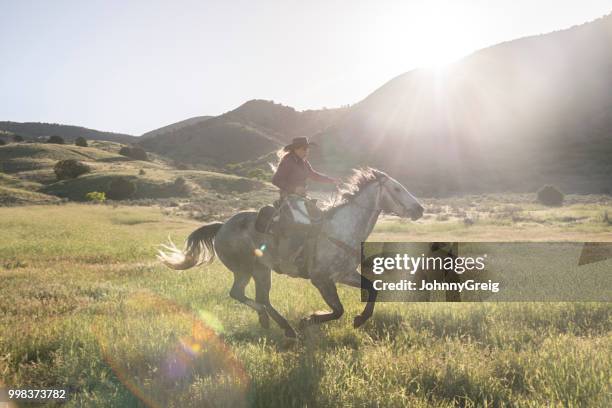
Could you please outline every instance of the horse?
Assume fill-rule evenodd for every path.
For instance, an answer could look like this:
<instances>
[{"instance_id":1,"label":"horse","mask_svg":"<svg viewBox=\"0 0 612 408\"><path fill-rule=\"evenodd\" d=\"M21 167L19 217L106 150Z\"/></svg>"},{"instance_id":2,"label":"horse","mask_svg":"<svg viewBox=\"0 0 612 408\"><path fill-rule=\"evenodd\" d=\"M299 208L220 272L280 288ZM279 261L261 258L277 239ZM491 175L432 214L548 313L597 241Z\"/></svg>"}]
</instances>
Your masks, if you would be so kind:
<instances>
[{"instance_id":1,"label":"horse","mask_svg":"<svg viewBox=\"0 0 612 408\"><path fill-rule=\"evenodd\" d=\"M369 236L382 212L416 220L423 215L424 208L414 196L399 182L382 171L370 168L356 170L341 190L340 200L324 208L315 248L311 259L308 277L332 311L323 313L317 312L301 320L300 328L337 319L343 315L344 309L337 292L336 284L340 283L367 290L368 296L363 312L354 318L354 328L360 327L372 316L377 295L370 281L361 275L357 269L360 262L360 246ZM285 336L295 338L297 333L284 317L270 303L269 294L271 287L271 270L281 274L274 257L274 238L269 234L259 232L255 229L256 211L245 211L236 214L224 223L216 222L205 225L192 232L186 240L184 250L178 249L171 241L159 250L158 258L169 268L183 270L199 265L211 263L217 255L221 261L234 275L234 281L229 294L234 299L254 309L258 314L260 325L265 328L269 327L270 316L284 332ZM252 277L255 283L255 300L245 296L245 289Z\"/></svg>"}]
</instances>

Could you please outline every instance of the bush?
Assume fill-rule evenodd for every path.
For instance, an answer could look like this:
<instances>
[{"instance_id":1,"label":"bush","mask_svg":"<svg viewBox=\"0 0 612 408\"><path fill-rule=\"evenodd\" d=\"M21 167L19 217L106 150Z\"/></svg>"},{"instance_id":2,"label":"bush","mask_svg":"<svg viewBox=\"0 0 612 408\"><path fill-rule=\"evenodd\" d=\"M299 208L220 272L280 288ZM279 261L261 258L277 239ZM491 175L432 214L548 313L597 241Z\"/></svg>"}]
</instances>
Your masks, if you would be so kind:
<instances>
[{"instance_id":1,"label":"bush","mask_svg":"<svg viewBox=\"0 0 612 408\"><path fill-rule=\"evenodd\" d=\"M190 191L190 189L186 181L183 177L179 176L175 180L170 186L170 191L172 194L181 195L188 195Z\"/></svg>"},{"instance_id":2,"label":"bush","mask_svg":"<svg viewBox=\"0 0 612 408\"><path fill-rule=\"evenodd\" d=\"M58 144L63 144L65 143L63 138L60 136L56 135L52 135L47 139L47 143Z\"/></svg>"},{"instance_id":3,"label":"bush","mask_svg":"<svg viewBox=\"0 0 612 408\"><path fill-rule=\"evenodd\" d=\"M126 178L121 177L113 179L109 184L106 194L107 197L114 200L121 200L131 198L135 194L136 190L136 184L132 181Z\"/></svg>"},{"instance_id":4,"label":"bush","mask_svg":"<svg viewBox=\"0 0 612 408\"><path fill-rule=\"evenodd\" d=\"M145 175L146 173L147 172L143 169L140 169L138 174L141 175Z\"/></svg>"},{"instance_id":5,"label":"bush","mask_svg":"<svg viewBox=\"0 0 612 408\"><path fill-rule=\"evenodd\" d=\"M94 192L91 192L87 193L85 197L87 201L97 202L101 203L105 201L106 201L106 194L103 192L92 191Z\"/></svg>"},{"instance_id":6,"label":"bush","mask_svg":"<svg viewBox=\"0 0 612 408\"><path fill-rule=\"evenodd\" d=\"M2 139L0 139L0 146L5 145L6 145L6 142Z\"/></svg>"},{"instance_id":7,"label":"bush","mask_svg":"<svg viewBox=\"0 0 612 408\"><path fill-rule=\"evenodd\" d=\"M87 173L91 171L90 167L83 163L73 159L69 159L63 160L57 162L54 167L54 171L58 180L71 179L76 178L81 175Z\"/></svg>"},{"instance_id":8,"label":"bush","mask_svg":"<svg viewBox=\"0 0 612 408\"><path fill-rule=\"evenodd\" d=\"M83 137L77 137L75 140L74 144L77 146L83 147L87 147L88 145L87 140Z\"/></svg>"},{"instance_id":9,"label":"bush","mask_svg":"<svg viewBox=\"0 0 612 408\"><path fill-rule=\"evenodd\" d=\"M548 206L562 206L564 199L564 194L555 187L551 185L546 185L541 188L537 193L537 200L542 204Z\"/></svg>"},{"instance_id":10,"label":"bush","mask_svg":"<svg viewBox=\"0 0 612 408\"><path fill-rule=\"evenodd\" d=\"M20 135L16 134L13 136L13 140L15 143L19 143L24 141L24 138Z\"/></svg>"},{"instance_id":11,"label":"bush","mask_svg":"<svg viewBox=\"0 0 612 408\"><path fill-rule=\"evenodd\" d=\"M137 160L141 160L145 161L149 159L148 158L146 151L142 148L137 146L125 146L120 149L119 154Z\"/></svg>"}]
</instances>

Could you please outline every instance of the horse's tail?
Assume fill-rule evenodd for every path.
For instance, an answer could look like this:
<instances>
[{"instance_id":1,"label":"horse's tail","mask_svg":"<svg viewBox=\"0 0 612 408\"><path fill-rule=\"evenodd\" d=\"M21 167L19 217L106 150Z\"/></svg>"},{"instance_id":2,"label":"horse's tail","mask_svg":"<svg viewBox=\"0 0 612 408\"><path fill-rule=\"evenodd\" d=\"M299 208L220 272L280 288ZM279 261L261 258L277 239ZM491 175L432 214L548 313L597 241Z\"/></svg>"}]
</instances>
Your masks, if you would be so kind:
<instances>
[{"instance_id":1,"label":"horse's tail","mask_svg":"<svg viewBox=\"0 0 612 408\"><path fill-rule=\"evenodd\" d=\"M162 244L161 247L170 252L167 253L158 249L158 259L167 266L173 269L180 270L184 270L198 265L211 263L215 259L214 237L223 225L220 221L202 226L191 233L186 240L185 247L182 251L176 247L174 243L169 239L169 245Z\"/></svg>"}]
</instances>

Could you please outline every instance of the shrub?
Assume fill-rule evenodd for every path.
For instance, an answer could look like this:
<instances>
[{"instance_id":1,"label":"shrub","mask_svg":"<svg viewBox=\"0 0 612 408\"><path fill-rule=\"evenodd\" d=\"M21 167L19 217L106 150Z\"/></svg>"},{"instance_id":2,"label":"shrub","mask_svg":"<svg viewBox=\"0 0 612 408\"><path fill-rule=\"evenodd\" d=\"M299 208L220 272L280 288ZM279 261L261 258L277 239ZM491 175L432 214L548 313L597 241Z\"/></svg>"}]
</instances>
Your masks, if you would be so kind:
<instances>
[{"instance_id":1,"label":"shrub","mask_svg":"<svg viewBox=\"0 0 612 408\"><path fill-rule=\"evenodd\" d=\"M564 194L555 187L551 185L544 185L537 193L537 200L542 204L548 206L561 206L564 200Z\"/></svg>"},{"instance_id":2,"label":"shrub","mask_svg":"<svg viewBox=\"0 0 612 408\"><path fill-rule=\"evenodd\" d=\"M138 174L141 175L145 175L146 173L147 172L143 169L140 169Z\"/></svg>"},{"instance_id":3,"label":"shrub","mask_svg":"<svg viewBox=\"0 0 612 408\"><path fill-rule=\"evenodd\" d=\"M7 143L2 139L0 139L0 146L4 145Z\"/></svg>"},{"instance_id":4,"label":"shrub","mask_svg":"<svg viewBox=\"0 0 612 408\"><path fill-rule=\"evenodd\" d=\"M175 180L171 185L170 187L170 191L174 194L181 195L185 195L189 194L190 190L188 185L186 181L183 177L179 176Z\"/></svg>"},{"instance_id":5,"label":"shrub","mask_svg":"<svg viewBox=\"0 0 612 408\"><path fill-rule=\"evenodd\" d=\"M106 201L106 194L103 192L92 191L94 192L91 192L87 193L85 197L87 201L97 202L101 203L105 201Z\"/></svg>"},{"instance_id":6,"label":"shrub","mask_svg":"<svg viewBox=\"0 0 612 408\"><path fill-rule=\"evenodd\" d=\"M186 164L178 162L179 163L175 163L175 168L179 170L188 170L189 168L190 167Z\"/></svg>"},{"instance_id":7,"label":"shrub","mask_svg":"<svg viewBox=\"0 0 612 408\"><path fill-rule=\"evenodd\" d=\"M132 181L126 178L122 177L113 179L109 184L106 194L107 197L114 200L121 200L131 198L135 194L136 190L136 184Z\"/></svg>"},{"instance_id":8,"label":"shrub","mask_svg":"<svg viewBox=\"0 0 612 408\"><path fill-rule=\"evenodd\" d=\"M60 136L56 135L52 135L47 139L47 143L58 144L63 144L65 143L63 138Z\"/></svg>"},{"instance_id":9,"label":"shrub","mask_svg":"<svg viewBox=\"0 0 612 408\"><path fill-rule=\"evenodd\" d=\"M141 160L145 161L149 159L148 158L146 151L142 148L138 146L125 146L120 149L119 154L137 160Z\"/></svg>"},{"instance_id":10,"label":"shrub","mask_svg":"<svg viewBox=\"0 0 612 408\"><path fill-rule=\"evenodd\" d=\"M13 136L13 140L15 143L19 143L24 141L24 138L20 135L16 134Z\"/></svg>"},{"instance_id":11,"label":"shrub","mask_svg":"<svg viewBox=\"0 0 612 408\"><path fill-rule=\"evenodd\" d=\"M91 171L90 167L85 164L74 159L69 159L63 160L57 162L54 167L54 171L58 180L71 179L76 178L81 175L87 173Z\"/></svg>"},{"instance_id":12,"label":"shrub","mask_svg":"<svg viewBox=\"0 0 612 408\"><path fill-rule=\"evenodd\" d=\"M75 140L74 144L77 146L83 147L87 147L88 145L87 140L83 137L77 137Z\"/></svg>"}]
</instances>

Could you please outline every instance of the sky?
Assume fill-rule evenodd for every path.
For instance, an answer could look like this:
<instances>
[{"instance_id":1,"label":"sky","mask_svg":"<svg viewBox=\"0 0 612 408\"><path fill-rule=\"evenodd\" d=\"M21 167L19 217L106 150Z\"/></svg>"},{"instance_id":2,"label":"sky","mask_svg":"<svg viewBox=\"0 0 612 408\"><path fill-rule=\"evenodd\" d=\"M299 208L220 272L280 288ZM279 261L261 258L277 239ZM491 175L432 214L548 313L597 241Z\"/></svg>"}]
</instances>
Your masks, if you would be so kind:
<instances>
[{"instance_id":1,"label":"sky","mask_svg":"<svg viewBox=\"0 0 612 408\"><path fill-rule=\"evenodd\" d=\"M334 0L222 1L38 0L0 0L0 120L62 123L137 135L177 121L200 115L217 115L233 109L251 99L267 99L302 110L334 107L356 103L395 76L415 68L437 66L457 59L481 48L517 38L563 29L592 20L612 12L612 0L492 0L354 1Z\"/></svg>"}]
</instances>

